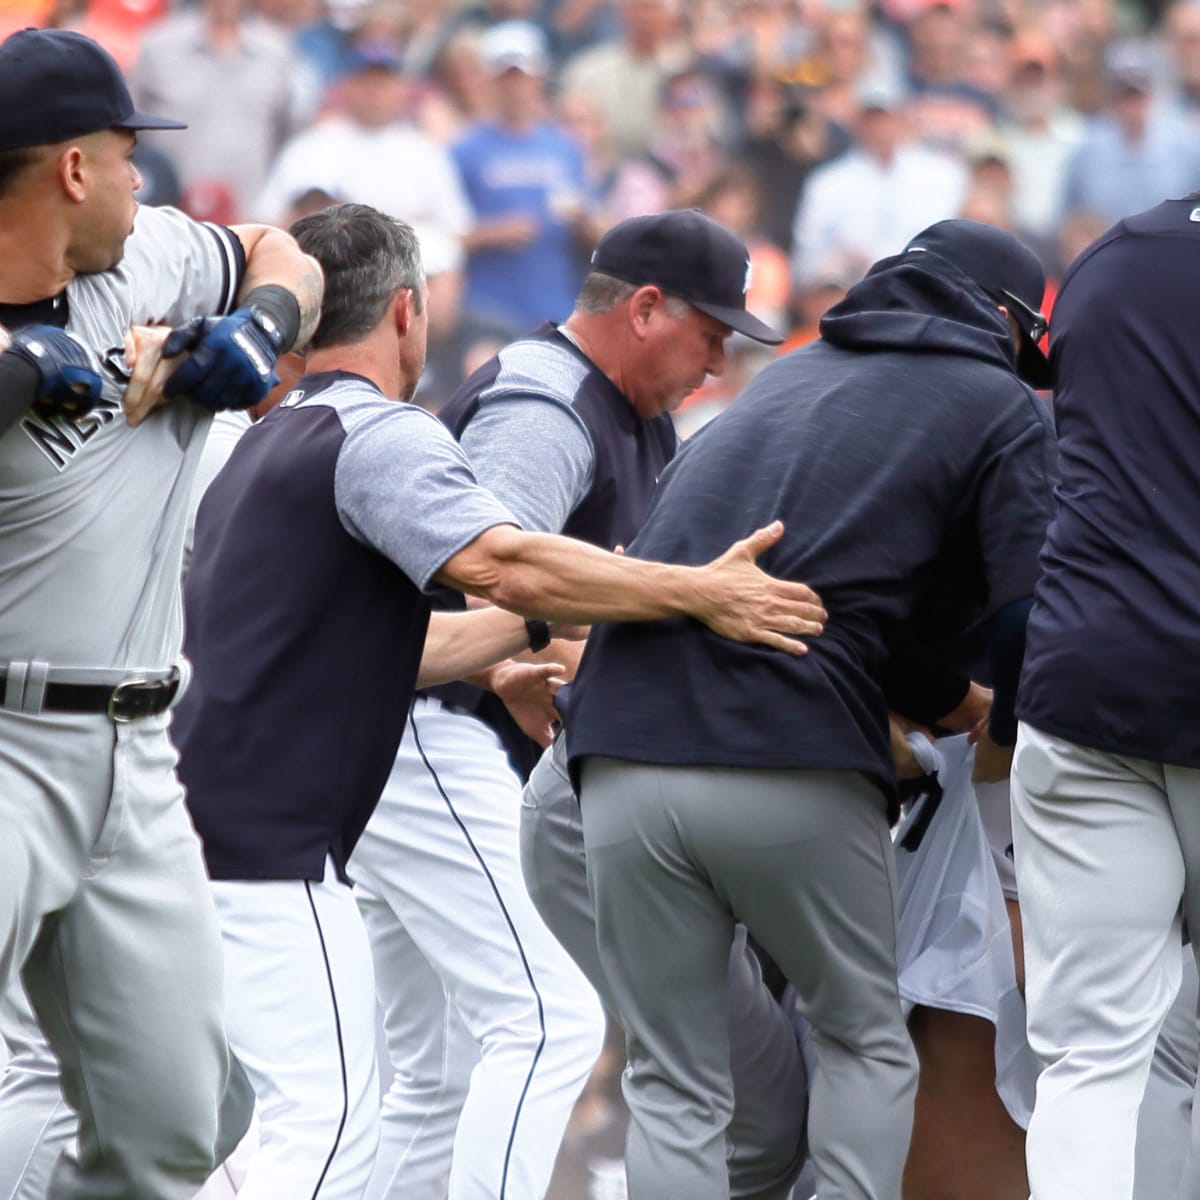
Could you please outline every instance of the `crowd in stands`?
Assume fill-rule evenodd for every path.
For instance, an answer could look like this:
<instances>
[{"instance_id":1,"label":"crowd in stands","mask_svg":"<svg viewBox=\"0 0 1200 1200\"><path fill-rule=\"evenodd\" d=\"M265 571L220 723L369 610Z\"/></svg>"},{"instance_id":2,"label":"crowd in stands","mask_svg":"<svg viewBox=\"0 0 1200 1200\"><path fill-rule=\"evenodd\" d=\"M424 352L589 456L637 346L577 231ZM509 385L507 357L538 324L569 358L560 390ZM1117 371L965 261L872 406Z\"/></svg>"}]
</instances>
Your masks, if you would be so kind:
<instances>
[{"instance_id":1,"label":"crowd in stands","mask_svg":"<svg viewBox=\"0 0 1200 1200\"><path fill-rule=\"evenodd\" d=\"M597 236L619 218L669 207L697 205L735 230L753 250L750 307L790 331L789 347L814 336L817 319L875 259L899 250L911 234L941 217L964 215L1013 230L1041 255L1052 279L1114 219L1200 187L1200 0L722 0L160 0L9 0L0 12L0 35L28 23L80 28L106 45L128 71L138 104L188 121L189 133L173 140L147 134L139 151L147 203L175 203L202 219L283 223L336 199L367 201L412 223L420 235L432 292L429 364L418 399L435 408L471 369L511 336L567 314ZM709 382L681 417L686 431L722 405L763 360L762 347L735 339L726 376Z\"/></svg>"}]
</instances>

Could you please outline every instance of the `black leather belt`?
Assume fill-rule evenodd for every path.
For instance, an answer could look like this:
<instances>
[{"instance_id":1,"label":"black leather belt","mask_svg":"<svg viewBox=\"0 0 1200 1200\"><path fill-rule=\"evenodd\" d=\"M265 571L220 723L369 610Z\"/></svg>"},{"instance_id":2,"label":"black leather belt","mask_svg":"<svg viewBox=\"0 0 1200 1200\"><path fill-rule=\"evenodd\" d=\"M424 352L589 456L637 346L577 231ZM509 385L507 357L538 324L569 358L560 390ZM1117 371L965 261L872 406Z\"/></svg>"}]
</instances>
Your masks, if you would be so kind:
<instances>
[{"instance_id":1,"label":"black leather belt","mask_svg":"<svg viewBox=\"0 0 1200 1200\"><path fill-rule=\"evenodd\" d=\"M44 686L42 710L81 713L105 713L116 723L125 723L160 714L169 707L179 689L180 677L178 669L173 669L169 676L160 680L148 680L132 677L114 685L49 682ZM7 679L5 671L0 671L0 691Z\"/></svg>"}]
</instances>

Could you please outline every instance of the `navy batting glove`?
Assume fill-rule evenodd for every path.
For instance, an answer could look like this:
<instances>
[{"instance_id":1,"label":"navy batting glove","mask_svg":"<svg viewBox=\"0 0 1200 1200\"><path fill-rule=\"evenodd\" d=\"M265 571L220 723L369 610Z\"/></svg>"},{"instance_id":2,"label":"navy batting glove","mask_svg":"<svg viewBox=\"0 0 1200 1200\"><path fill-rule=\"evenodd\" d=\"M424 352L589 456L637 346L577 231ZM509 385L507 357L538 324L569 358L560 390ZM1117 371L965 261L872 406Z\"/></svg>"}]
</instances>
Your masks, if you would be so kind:
<instances>
[{"instance_id":1,"label":"navy batting glove","mask_svg":"<svg viewBox=\"0 0 1200 1200\"><path fill-rule=\"evenodd\" d=\"M211 410L246 409L261 401L279 380L274 368L283 344L283 333L269 314L251 305L222 318L197 318L173 330L164 343L162 353L167 358L185 353L189 356L177 366L166 382L163 392L169 397L182 395Z\"/></svg>"},{"instance_id":2,"label":"navy batting glove","mask_svg":"<svg viewBox=\"0 0 1200 1200\"><path fill-rule=\"evenodd\" d=\"M61 328L47 325L25 326L13 333L10 346L4 353L15 356L33 370L35 377L31 400L41 410L53 416L61 415L76 418L90 412L101 400L103 379L99 358L76 338Z\"/></svg>"}]
</instances>

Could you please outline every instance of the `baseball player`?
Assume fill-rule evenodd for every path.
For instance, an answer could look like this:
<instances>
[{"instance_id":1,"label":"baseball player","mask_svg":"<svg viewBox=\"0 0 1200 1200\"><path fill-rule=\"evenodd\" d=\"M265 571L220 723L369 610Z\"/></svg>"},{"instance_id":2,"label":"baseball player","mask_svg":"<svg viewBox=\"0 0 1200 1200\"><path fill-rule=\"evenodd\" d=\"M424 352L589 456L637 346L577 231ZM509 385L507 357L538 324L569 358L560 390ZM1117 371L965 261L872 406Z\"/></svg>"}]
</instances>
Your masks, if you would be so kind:
<instances>
[{"instance_id":1,"label":"baseball player","mask_svg":"<svg viewBox=\"0 0 1200 1200\"><path fill-rule=\"evenodd\" d=\"M1049 504L1053 437L1048 415L1016 372L1046 365L1036 346L1045 276L1036 258L1008 233L969 221L947 221L919 234L901 255L881 261L821 322L821 339L767 366L715 424L685 446L664 474L654 505L628 553L692 562L766 509L783 506L791 530L769 559L787 577L816 576L831 593L828 625L803 661L720 644L680 621L593 630L573 691L566 724L570 761L578 773L589 882L594 895L600 960L629 1039L625 1093L631 1110L627 1170L632 1200L683 1194L695 1200L728 1196L725 1132L732 1104L726 1012L728 945L738 919L784 970L810 1023L817 1064L810 1096L809 1137L821 1200L881 1200L899 1195L911 1124L917 1066L899 1003L896 966L894 864L889 836L893 781L886 707L878 680L889 630L908 621L929 578L960 580L945 596L947 631L987 625L997 631L993 734L1016 686L1008 620L1032 591Z\"/></svg>"},{"instance_id":2,"label":"baseball player","mask_svg":"<svg viewBox=\"0 0 1200 1200\"><path fill-rule=\"evenodd\" d=\"M114 60L92 41L72 32L24 30L0 44L0 322L13 337L0 359L0 402L7 427L0 439L0 585L6 597L0 644L0 824L0 987L20 976L61 1067L62 1092L79 1115L79 1137L55 1165L49 1196L183 1198L194 1191L249 1120L248 1092L233 1087L221 1016L219 941L197 841L182 803L165 711L179 689L179 564L190 476L213 408L254 402L265 392L276 355L315 322L321 274L286 235L257 226L230 230L198 224L171 210L136 211L137 173L130 161L138 129L176 124L136 112ZM3 1111L21 1098L0 1083L0 1138L14 1127ZM128 340L132 325L166 325L160 337ZM0 1171L20 1170L2 1142Z\"/></svg>"},{"instance_id":3,"label":"baseball player","mask_svg":"<svg viewBox=\"0 0 1200 1200\"><path fill-rule=\"evenodd\" d=\"M417 696L388 782L349 866L371 941L394 1077L384 1103L381 1149L368 1196L375 1200L462 1200L540 1200L546 1191L567 1118L600 1048L605 1018L593 990L535 910L520 873L518 828L522 782L514 768L528 745L486 694L458 685ZM622 221L601 239L571 317L510 344L472 376L439 413L469 456L476 475L528 529L560 532L606 548L631 541L677 440L669 412L724 363L724 343L733 330L769 343L782 339L745 310L746 248L719 224L693 209ZM772 1069L798 1080L799 1119L789 1112L790 1161L803 1143L803 1073L789 1028L791 1054ZM774 1007L754 967L746 964L746 993Z\"/></svg>"},{"instance_id":4,"label":"baseball player","mask_svg":"<svg viewBox=\"0 0 1200 1200\"><path fill-rule=\"evenodd\" d=\"M1181 901L1191 922L1200 914L1200 739L1194 714L1199 679L1193 647L1200 628L1200 564L1196 552L1198 422L1195 383L1200 362L1190 328L1194 273L1200 262L1200 194L1123 219L1074 261L1056 300L1052 358L1061 459L1056 513L1047 535L1019 690L1020 731L1013 760L1013 846L1023 923L1029 1041L1043 1064L1026 1149L1031 1191L1041 1200L1077 1197L1124 1200L1134 1194L1137 1119L1159 1030L1180 985ZM1189 1160L1181 1195L1200 1195L1200 1124L1193 1113Z\"/></svg>"},{"instance_id":5,"label":"baseball player","mask_svg":"<svg viewBox=\"0 0 1200 1200\"><path fill-rule=\"evenodd\" d=\"M416 239L410 228L363 205L343 205L304 219L294 227L299 242L317 258L328 277L325 311L307 353L307 374L278 406L246 432L200 504L187 590L188 651L196 674L174 722L190 809L203 841L224 938L230 1043L254 1084L261 1121L261 1146L240 1195L361 1198L374 1161L379 1113L374 1054L374 990L369 947L346 877L346 866L392 767L415 685L458 677L528 646L526 622L503 610L441 615L458 630L425 646L430 605L422 590L445 584L543 619L579 623L688 614L730 634L802 654L794 635L819 632L822 611L807 587L769 580L752 567L753 556L782 533L768 526L706 566L691 569L636 563L566 538L517 530L512 514L476 483L463 451L435 417L397 400L412 395L423 362L427 309Z\"/></svg>"}]
</instances>

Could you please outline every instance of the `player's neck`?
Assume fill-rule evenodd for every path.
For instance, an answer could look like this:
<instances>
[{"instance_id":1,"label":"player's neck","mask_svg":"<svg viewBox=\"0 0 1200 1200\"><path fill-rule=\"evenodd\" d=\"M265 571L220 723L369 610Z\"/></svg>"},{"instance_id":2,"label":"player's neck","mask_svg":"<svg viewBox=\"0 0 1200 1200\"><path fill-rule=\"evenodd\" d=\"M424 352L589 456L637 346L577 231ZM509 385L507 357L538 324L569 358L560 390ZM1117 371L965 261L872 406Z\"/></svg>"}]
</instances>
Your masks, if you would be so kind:
<instances>
[{"instance_id":1,"label":"player's neck","mask_svg":"<svg viewBox=\"0 0 1200 1200\"><path fill-rule=\"evenodd\" d=\"M66 263L65 239L55 236L55 231L46 227L46 222L21 210L24 206L0 204L0 304L26 304L58 295L75 276Z\"/></svg>"},{"instance_id":2,"label":"player's neck","mask_svg":"<svg viewBox=\"0 0 1200 1200\"><path fill-rule=\"evenodd\" d=\"M348 372L367 378L389 399L398 400L407 393L406 381L395 354L395 349L379 345L376 339L370 338L364 341L309 350L306 355L305 374L335 371Z\"/></svg>"}]
</instances>

